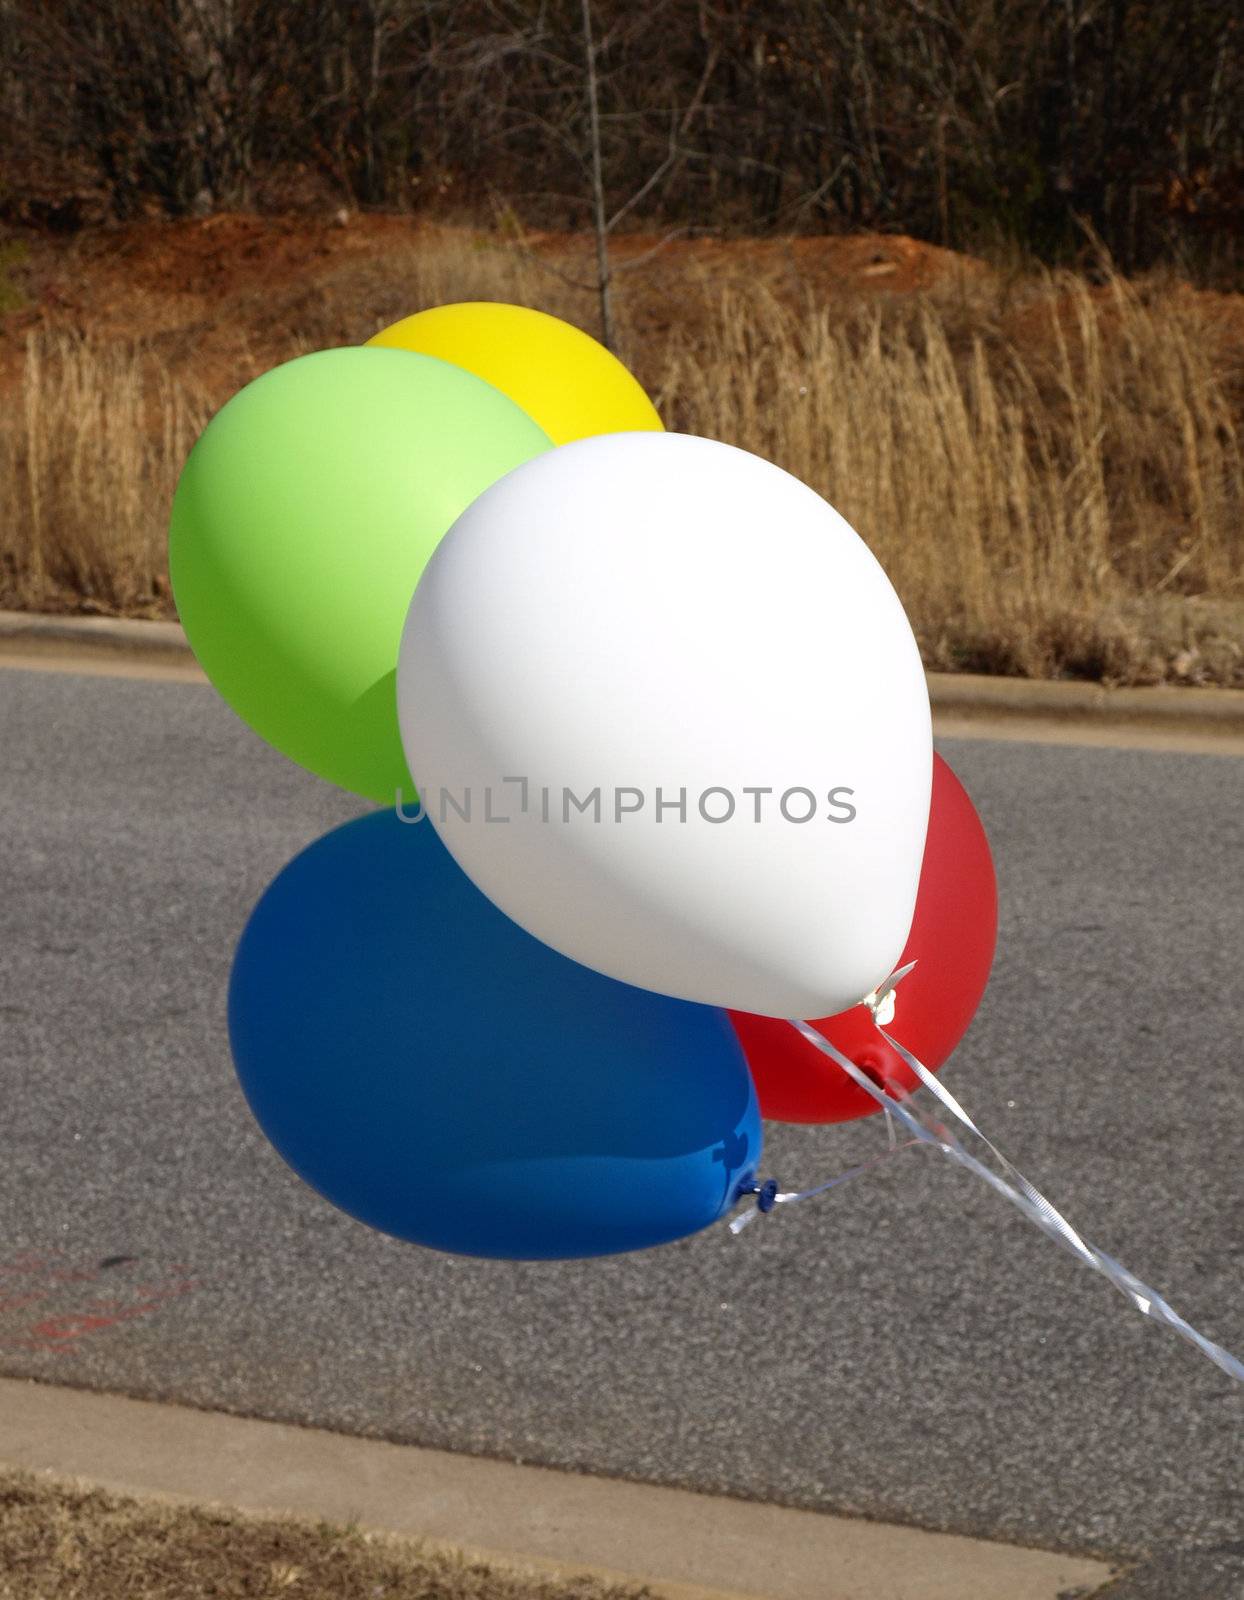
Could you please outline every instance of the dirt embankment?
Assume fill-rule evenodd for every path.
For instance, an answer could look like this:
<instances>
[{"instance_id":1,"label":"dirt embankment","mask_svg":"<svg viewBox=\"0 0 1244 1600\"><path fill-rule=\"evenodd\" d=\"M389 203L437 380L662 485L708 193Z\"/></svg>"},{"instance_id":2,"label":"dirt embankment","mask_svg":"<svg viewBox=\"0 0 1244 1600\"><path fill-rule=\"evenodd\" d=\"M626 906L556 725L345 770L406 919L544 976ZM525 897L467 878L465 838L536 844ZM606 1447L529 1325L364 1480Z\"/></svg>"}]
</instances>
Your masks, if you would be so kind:
<instances>
[{"instance_id":1,"label":"dirt embankment","mask_svg":"<svg viewBox=\"0 0 1244 1600\"><path fill-rule=\"evenodd\" d=\"M550 268L549 289L559 300L566 276L586 280L594 269L591 240L576 235L536 233L503 237L485 231L420 224L409 217L341 212L323 218L225 213L175 222L149 221L67 237L31 235L22 240L11 274L22 303L0 320L0 374L9 382L17 377L26 337L33 331L63 331L94 339L155 342L197 382L213 388L219 362L231 369L240 357L281 359L288 354L292 317L328 285L338 302L348 291L348 274L356 272L361 289L358 316L365 317L367 292L400 254L451 248L545 261ZM983 263L903 236L730 240L625 234L612 243L619 295L636 302L656 324L677 318L680 282L762 287L781 296L911 295L979 280L990 271ZM590 291L576 295L582 325L592 328L596 309ZM351 335L366 337L362 323Z\"/></svg>"},{"instance_id":2,"label":"dirt embankment","mask_svg":"<svg viewBox=\"0 0 1244 1600\"><path fill-rule=\"evenodd\" d=\"M1141 281L1009 270L900 236L765 239L622 235L611 245L620 349L672 427L722 438L775 460L824 493L862 533L891 573L932 668L1124 681L1244 684L1244 296L1201 293L1169 276ZM362 342L378 329L426 305L466 299L513 299L597 330L593 240L585 236L425 224L407 216L339 213L320 217L227 214L16 240L0 264L0 606L170 615L163 551L168 506L183 458L211 412L257 373L308 350Z\"/></svg>"}]
</instances>

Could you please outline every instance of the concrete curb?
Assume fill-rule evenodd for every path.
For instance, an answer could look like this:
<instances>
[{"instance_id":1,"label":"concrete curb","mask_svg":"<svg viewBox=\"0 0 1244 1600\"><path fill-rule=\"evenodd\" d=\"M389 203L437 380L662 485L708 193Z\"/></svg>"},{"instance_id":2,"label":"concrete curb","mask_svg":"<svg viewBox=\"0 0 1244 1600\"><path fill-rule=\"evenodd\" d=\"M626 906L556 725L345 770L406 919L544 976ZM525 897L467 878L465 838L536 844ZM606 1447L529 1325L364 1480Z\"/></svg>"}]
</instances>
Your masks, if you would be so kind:
<instances>
[{"instance_id":1,"label":"concrete curb","mask_svg":"<svg viewBox=\"0 0 1244 1600\"><path fill-rule=\"evenodd\" d=\"M104 649L190 656L191 652L181 625L170 621L151 621L97 616L51 615L0 610L0 641L24 646L49 644L81 649Z\"/></svg>"},{"instance_id":2,"label":"concrete curb","mask_svg":"<svg viewBox=\"0 0 1244 1600\"><path fill-rule=\"evenodd\" d=\"M11 1379L0 1379L0 1462L133 1494L345 1523L477 1554L501 1566L571 1576L578 1572L651 1587L655 1600L955 1600L1054 1600L1071 1593L1087 1598L1114 1576L1106 1562L636 1483L616 1481Z\"/></svg>"},{"instance_id":3,"label":"concrete curb","mask_svg":"<svg viewBox=\"0 0 1244 1600\"><path fill-rule=\"evenodd\" d=\"M1031 721L1056 731L1058 722L1149 731L1160 734L1244 740L1244 690L1189 687L1108 688L1098 684L931 672L927 675L934 714L946 723L946 731L971 735L971 722ZM72 659L177 668L177 676L202 676L179 623L0 611L0 660L20 658L26 663Z\"/></svg>"},{"instance_id":4,"label":"concrete curb","mask_svg":"<svg viewBox=\"0 0 1244 1600\"><path fill-rule=\"evenodd\" d=\"M935 711L960 716L999 717L1009 715L1134 723L1244 734L1244 690L1194 687L1109 687L1087 682L1018 679L964 674L928 673L930 696Z\"/></svg>"}]
</instances>

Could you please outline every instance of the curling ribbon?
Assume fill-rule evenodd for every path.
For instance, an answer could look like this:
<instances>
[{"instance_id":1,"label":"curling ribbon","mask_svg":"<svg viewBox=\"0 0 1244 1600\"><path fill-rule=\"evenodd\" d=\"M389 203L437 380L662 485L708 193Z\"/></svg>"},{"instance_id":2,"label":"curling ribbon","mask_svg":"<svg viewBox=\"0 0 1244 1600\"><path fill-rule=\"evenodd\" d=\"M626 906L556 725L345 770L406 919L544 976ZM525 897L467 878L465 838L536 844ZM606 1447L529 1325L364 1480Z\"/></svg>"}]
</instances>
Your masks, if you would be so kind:
<instances>
[{"instance_id":1,"label":"curling ribbon","mask_svg":"<svg viewBox=\"0 0 1244 1600\"><path fill-rule=\"evenodd\" d=\"M888 1095L882 1105L887 1131L887 1148L885 1152L809 1189L796 1192L781 1191L776 1181L753 1182L738 1191L737 1199L755 1193L757 1202L729 1222L731 1234L739 1234L760 1214L768 1214L776 1205L794 1203L815 1197L854 1179L889 1159L901 1149L908 1149L922 1141L913 1138L899 1145L890 1108L892 1103ZM895 1015L895 991L899 982L914 969L916 962L912 961L894 972L885 983L865 997L861 1003L868 1006L875 1023L890 1023Z\"/></svg>"},{"instance_id":2,"label":"curling ribbon","mask_svg":"<svg viewBox=\"0 0 1244 1600\"><path fill-rule=\"evenodd\" d=\"M759 1196L755 1204L732 1220L729 1225L731 1233L738 1235L758 1214L767 1212L777 1205L797 1202L812 1198L855 1178L889 1159L900 1150L909 1148L921 1141L913 1139L900 1144L893 1142L886 1151L814 1187L798 1192L782 1192L772 1180L742 1192Z\"/></svg>"},{"instance_id":3,"label":"curling ribbon","mask_svg":"<svg viewBox=\"0 0 1244 1600\"><path fill-rule=\"evenodd\" d=\"M1108 1280L1142 1314L1168 1326L1228 1375L1244 1383L1244 1363L1196 1330L1157 1293L1108 1254L1085 1240L1057 1210L992 1143L931 1071L884 1030L877 1014L914 963L894 973L867 1001L879 1034L960 1126L977 1139L1015 1182L1009 1182L969 1152L954 1134L909 1102L892 1098L846 1056L804 1020L786 1019L801 1036L845 1071L852 1080L897 1120L912 1137L900 1149L919 1143L935 1148L993 1188L1051 1239ZM769 1205L803 1199L843 1182L894 1154L893 1150L814 1189L795 1194L773 1193ZM740 1231L761 1208L757 1205L730 1224L734 1232Z\"/></svg>"}]
</instances>

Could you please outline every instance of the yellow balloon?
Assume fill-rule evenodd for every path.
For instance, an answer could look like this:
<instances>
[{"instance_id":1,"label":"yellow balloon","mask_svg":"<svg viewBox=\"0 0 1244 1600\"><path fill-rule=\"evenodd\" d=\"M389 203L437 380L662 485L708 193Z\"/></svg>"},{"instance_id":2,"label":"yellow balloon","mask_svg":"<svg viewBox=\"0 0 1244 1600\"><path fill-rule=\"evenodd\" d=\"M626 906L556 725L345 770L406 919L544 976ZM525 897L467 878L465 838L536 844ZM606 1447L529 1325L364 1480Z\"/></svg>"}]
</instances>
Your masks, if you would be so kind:
<instances>
[{"instance_id":1,"label":"yellow balloon","mask_svg":"<svg viewBox=\"0 0 1244 1600\"><path fill-rule=\"evenodd\" d=\"M367 344L400 348L438 358L474 373L516 402L556 445L603 433L663 430L661 419L640 385L621 362L593 338L563 320L529 308L497 302L468 302L441 306L409 316L374 335Z\"/></svg>"}]
</instances>

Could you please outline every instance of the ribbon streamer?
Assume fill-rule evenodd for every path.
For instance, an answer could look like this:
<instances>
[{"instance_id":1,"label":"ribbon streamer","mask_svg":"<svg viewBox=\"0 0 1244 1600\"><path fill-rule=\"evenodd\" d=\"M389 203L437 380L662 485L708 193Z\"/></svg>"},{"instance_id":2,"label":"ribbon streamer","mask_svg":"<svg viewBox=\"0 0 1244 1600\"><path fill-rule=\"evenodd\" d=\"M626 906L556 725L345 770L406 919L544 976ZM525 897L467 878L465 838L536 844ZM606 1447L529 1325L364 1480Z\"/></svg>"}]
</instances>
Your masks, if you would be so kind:
<instances>
[{"instance_id":1,"label":"ribbon streamer","mask_svg":"<svg viewBox=\"0 0 1244 1600\"><path fill-rule=\"evenodd\" d=\"M802 1036L837 1063L863 1089L882 1105L888 1102L891 1112L918 1142L930 1144L993 1188L1032 1221L1043 1233L1107 1279L1140 1313L1172 1328L1229 1376L1244 1383L1244 1363L1197 1331L1170 1306L1164 1298L1106 1253L1086 1241L1048 1200L988 1140L939 1081L918 1059L895 1041L878 1024L878 1031L948 1112L982 1143L1017 1182L1018 1188L969 1153L951 1131L929 1121L901 1101L891 1100L852 1062L804 1021L788 1019Z\"/></svg>"},{"instance_id":2,"label":"ribbon streamer","mask_svg":"<svg viewBox=\"0 0 1244 1600\"><path fill-rule=\"evenodd\" d=\"M731 1221L728 1228L736 1236L760 1214L766 1214L779 1204L794 1203L815 1197L856 1178L887 1160L901 1149L910 1148L921 1141L912 1138L899 1145L894 1122L890 1109L891 1101L888 1095L882 1107L887 1133L887 1150L881 1155L864 1162L816 1186L797 1192L781 1191L775 1180L754 1184L738 1191L737 1199L751 1193L758 1196L756 1203ZM913 961L895 971L883 984L866 996L861 1003L868 1006L875 1024L889 1023L895 1015L895 991L899 983L913 970L917 963Z\"/></svg>"},{"instance_id":3,"label":"ribbon streamer","mask_svg":"<svg viewBox=\"0 0 1244 1600\"><path fill-rule=\"evenodd\" d=\"M879 1034L952 1117L988 1151L1014 1182L1000 1175L967 1150L956 1135L907 1101L892 1098L805 1020L786 1019L813 1046L836 1063L863 1090L899 1122L912 1137L898 1149L919 1143L935 1148L994 1189L1046 1235L1112 1284L1140 1313L1171 1328L1229 1376L1244 1383L1244 1363L1191 1326L1157 1293L1111 1256L1084 1239L1061 1214L988 1139L954 1097L923 1063L885 1031L877 1017L882 1004L911 966L897 971L868 1001ZM773 1193L770 1204L795 1201L827 1190L889 1157L893 1150L822 1185L801 1193ZM760 1206L753 1207L730 1224L736 1234L751 1221Z\"/></svg>"},{"instance_id":4,"label":"ribbon streamer","mask_svg":"<svg viewBox=\"0 0 1244 1600\"><path fill-rule=\"evenodd\" d=\"M729 1228L731 1233L737 1235L760 1214L768 1211L777 1205L797 1202L812 1198L853 1179L888 1160L899 1151L913 1146L920 1142L914 1139L898 1144L893 1137L893 1125L891 1121L891 1142L886 1151L814 1187L798 1192L780 1191L772 1180L766 1184L758 1184L749 1192L758 1194L761 1198L747 1210L730 1221Z\"/></svg>"}]
</instances>

